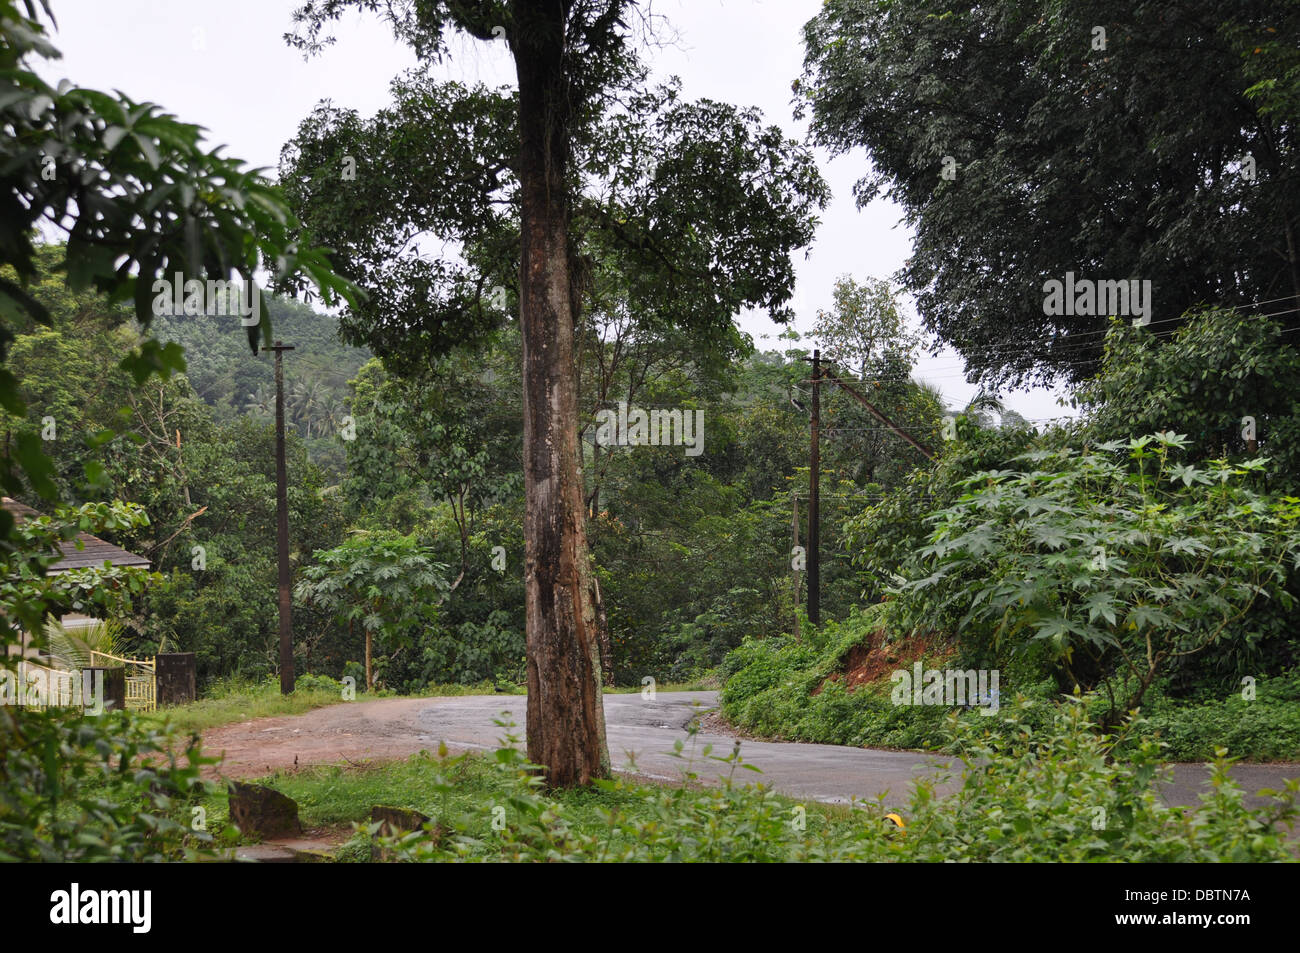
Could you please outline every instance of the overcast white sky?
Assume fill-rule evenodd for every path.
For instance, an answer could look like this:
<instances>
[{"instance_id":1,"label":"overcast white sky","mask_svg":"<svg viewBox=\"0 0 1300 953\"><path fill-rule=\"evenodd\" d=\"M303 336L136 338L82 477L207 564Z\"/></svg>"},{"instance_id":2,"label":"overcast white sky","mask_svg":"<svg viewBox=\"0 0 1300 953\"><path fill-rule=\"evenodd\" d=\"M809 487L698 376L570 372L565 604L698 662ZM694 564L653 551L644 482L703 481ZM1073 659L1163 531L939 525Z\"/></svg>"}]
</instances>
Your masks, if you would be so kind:
<instances>
[{"instance_id":1,"label":"overcast white sky","mask_svg":"<svg viewBox=\"0 0 1300 953\"><path fill-rule=\"evenodd\" d=\"M415 60L375 17L352 14L337 24L338 44L309 62L281 40L298 0L54 0L52 5L60 26L54 41L65 56L46 76L92 87L118 89L136 99L158 102L182 119L207 127L210 141L228 145L227 154L274 170L282 145L317 101L325 98L368 115L386 104L388 81ZM665 17L677 41L647 54L658 76L679 75L686 95L755 106L792 136L802 137L806 126L793 120L790 87L802 64L801 26L819 10L820 0L653 0L652 12ZM833 280L839 276L888 278L900 268L910 252L911 236L897 207L882 200L861 211L855 207L850 188L867 166L865 152L832 160L820 155L833 196L807 260L799 255L796 329L806 334L819 307L828 307ZM448 76L502 85L513 81L513 68L505 49L466 40L455 48ZM916 375L940 387L950 405L960 405L974 395L956 353L945 351L922 359ZM1036 420L1070 413L1047 391L1003 394L1010 407ZM762 315L744 315L740 324L763 346L774 346L779 327Z\"/></svg>"}]
</instances>

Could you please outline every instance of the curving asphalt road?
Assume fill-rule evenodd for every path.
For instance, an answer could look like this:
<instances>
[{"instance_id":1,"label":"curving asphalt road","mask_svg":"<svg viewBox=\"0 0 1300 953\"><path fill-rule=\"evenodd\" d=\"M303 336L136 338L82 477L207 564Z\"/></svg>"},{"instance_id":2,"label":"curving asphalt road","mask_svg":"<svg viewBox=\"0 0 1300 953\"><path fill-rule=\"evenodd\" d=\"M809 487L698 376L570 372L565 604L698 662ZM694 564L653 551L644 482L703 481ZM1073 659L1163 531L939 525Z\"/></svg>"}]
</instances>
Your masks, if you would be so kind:
<instances>
[{"instance_id":1,"label":"curving asphalt road","mask_svg":"<svg viewBox=\"0 0 1300 953\"><path fill-rule=\"evenodd\" d=\"M890 791L903 798L914 778L950 761L907 753L802 743L797 744L741 740L740 758L760 769L758 774L714 759L732 754L735 736L702 729L692 741L686 731L687 724L717 706L717 692L660 692L653 699L643 699L638 693L605 695L607 740L614 769L660 780L680 781L685 770L693 772L706 782L731 773L740 782L761 781L785 794L828 802L847 802L855 796L860 800ZM500 717L507 710L518 726L511 733L523 735L525 698L517 696L439 699L419 716L429 736L460 748L496 748L504 730L486 719L491 729L484 731L485 715ZM684 741L682 755L674 754L674 741Z\"/></svg>"},{"instance_id":2,"label":"curving asphalt road","mask_svg":"<svg viewBox=\"0 0 1300 953\"><path fill-rule=\"evenodd\" d=\"M511 719L517 726L507 730L522 738L525 719L525 697L503 695L381 700L338 704L296 716L264 719L226 726L204 733L205 748L227 754L220 772L231 777L253 777L298 764L354 762L402 757L444 743L453 750L497 748L507 729L493 722ZM940 756L827 745L743 740L740 757L761 769L761 775L739 769L734 775L743 780L759 780L790 796L836 803L884 797L889 805L904 805L911 781L919 775L941 773L958 763ZM686 769L707 781L732 771L732 767L703 757L703 746L713 745L712 756L727 756L733 749L735 737L706 729L695 735L694 756L685 726L718 703L716 691L660 692L650 700L634 694L604 695L609 749L615 768L658 779L679 780ZM1177 764L1161 795L1168 804L1193 804L1210 770L1203 764ZM1298 764L1235 765L1233 775L1251 796L1261 788L1280 787L1286 778L1300 777ZM672 754L675 740L687 742L682 759ZM941 793L954 789L955 779L939 783Z\"/></svg>"}]
</instances>

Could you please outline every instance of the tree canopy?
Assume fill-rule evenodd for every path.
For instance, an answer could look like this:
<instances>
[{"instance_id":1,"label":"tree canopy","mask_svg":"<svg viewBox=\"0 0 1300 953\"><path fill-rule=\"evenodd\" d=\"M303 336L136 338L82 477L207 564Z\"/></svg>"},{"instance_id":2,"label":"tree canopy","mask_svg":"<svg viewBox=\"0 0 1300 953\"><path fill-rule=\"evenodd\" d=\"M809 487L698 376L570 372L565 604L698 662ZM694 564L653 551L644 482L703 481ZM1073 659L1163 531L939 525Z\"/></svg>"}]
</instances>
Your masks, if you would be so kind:
<instances>
[{"instance_id":1,"label":"tree canopy","mask_svg":"<svg viewBox=\"0 0 1300 953\"><path fill-rule=\"evenodd\" d=\"M810 115L814 140L839 154L866 148L871 167L855 187L859 205L885 193L900 205L916 236L913 253L901 275L927 327L962 354L970 376L994 383L1084 379L1097 369L1108 315L1045 315L1043 283L1072 274L1094 280L1151 280L1155 321L1168 331L1195 304L1251 305L1266 315L1300 306L1300 153L1296 147L1294 47L1281 38L1296 36L1298 3L1248 0L1226 6L1211 0L1013 0L998 4L884 0L830 0L805 29L806 69L794 88Z\"/></svg>"},{"instance_id":2,"label":"tree canopy","mask_svg":"<svg viewBox=\"0 0 1300 953\"><path fill-rule=\"evenodd\" d=\"M393 82L393 104L368 120L331 104L320 104L282 154L281 178L295 207L316 237L331 244L333 264L369 292L361 308L345 311L343 326L350 339L373 349L390 367L409 375L458 344L473 343L502 325L518 295L519 217L517 93L436 80L418 70ZM688 328L696 345L729 339L732 317L745 307L763 307L780 320L789 320L794 278L791 251L809 244L828 191L809 153L751 110L713 102L684 103L677 83L627 93L575 137L572 232L578 270L575 280L583 305L603 313L625 310L647 331Z\"/></svg>"}]
</instances>

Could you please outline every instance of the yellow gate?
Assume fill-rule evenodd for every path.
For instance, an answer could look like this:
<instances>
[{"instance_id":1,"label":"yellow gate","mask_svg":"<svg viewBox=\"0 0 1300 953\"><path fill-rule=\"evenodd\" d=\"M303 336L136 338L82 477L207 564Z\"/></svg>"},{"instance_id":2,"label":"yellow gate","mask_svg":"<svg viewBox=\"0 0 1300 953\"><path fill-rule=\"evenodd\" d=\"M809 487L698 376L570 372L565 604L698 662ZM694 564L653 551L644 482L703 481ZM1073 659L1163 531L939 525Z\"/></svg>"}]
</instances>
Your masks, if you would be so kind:
<instances>
[{"instance_id":1,"label":"yellow gate","mask_svg":"<svg viewBox=\"0 0 1300 953\"><path fill-rule=\"evenodd\" d=\"M142 659L124 658L93 650L90 653L90 666L102 665L97 659L109 660L122 664L126 671L125 678L126 708L141 711L152 711L156 709L156 664L154 658Z\"/></svg>"}]
</instances>

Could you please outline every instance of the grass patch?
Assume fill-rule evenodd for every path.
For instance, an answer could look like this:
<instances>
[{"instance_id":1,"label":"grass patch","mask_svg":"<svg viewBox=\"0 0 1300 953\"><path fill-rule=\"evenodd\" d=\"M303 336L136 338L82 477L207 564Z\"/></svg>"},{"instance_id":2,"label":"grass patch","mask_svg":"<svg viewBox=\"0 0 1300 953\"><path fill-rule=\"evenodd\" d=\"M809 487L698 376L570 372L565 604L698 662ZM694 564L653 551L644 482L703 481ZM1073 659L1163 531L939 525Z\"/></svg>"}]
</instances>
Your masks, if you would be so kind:
<instances>
[{"instance_id":1,"label":"grass patch","mask_svg":"<svg viewBox=\"0 0 1300 953\"><path fill-rule=\"evenodd\" d=\"M1183 761L1208 761L1214 757L1217 748L1222 747L1248 761L1300 761L1300 670L1293 670L1281 675L1258 678L1253 686L1254 698L1245 697L1240 690L1213 697L1190 700L1173 699L1158 691L1151 693L1142 710L1151 728L1168 745L1167 758Z\"/></svg>"},{"instance_id":2,"label":"grass patch","mask_svg":"<svg viewBox=\"0 0 1300 953\"><path fill-rule=\"evenodd\" d=\"M492 826L498 815L506 825L518 824L530 798L513 753L504 748L494 756L474 752L456 756L425 751L401 761L361 766L322 766L274 774L257 781L296 800L304 829L368 824L372 805L383 805L417 810L439 822L454 826L460 834L481 842L470 855L480 860L495 856L507 843ZM688 778L677 786L632 778L619 778L584 788L548 792L546 799L575 831L606 835L613 854L634 849L635 835L621 826L654 824L663 812L658 800L665 795L691 797L701 793L701 786ZM777 813L791 819L799 812L809 827L842 832L862 823L861 813L846 806L802 802L769 792L763 795ZM226 845L240 840L229 826L227 793L223 790L214 792L205 803L209 828ZM371 858L369 834L360 832L338 851L339 860L367 861ZM619 818L620 829L611 830L610 818ZM738 764L736 774L749 775ZM689 758L682 763L689 776Z\"/></svg>"},{"instance_id":3,"label":"grass patch","mask_svg":"<svg viewBox=\"0 0 1300 953\"><path fill-rule=\"evenodd\" d=\"M715 691L721 688L721 682L715 675L684 682L656 683L653 689L657 692L682 692ZM636 694L643 691L644 687L640 685L622 686L607 687L603 689L604 694Z\"/></svg>"}]
</instances>

